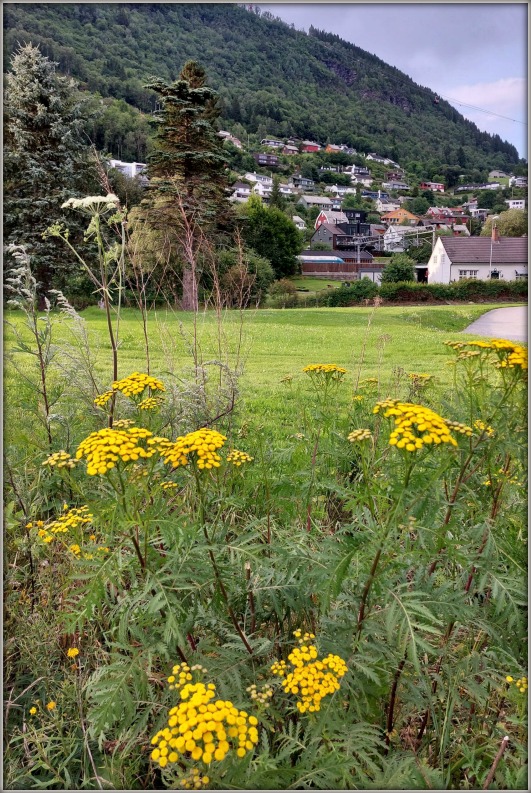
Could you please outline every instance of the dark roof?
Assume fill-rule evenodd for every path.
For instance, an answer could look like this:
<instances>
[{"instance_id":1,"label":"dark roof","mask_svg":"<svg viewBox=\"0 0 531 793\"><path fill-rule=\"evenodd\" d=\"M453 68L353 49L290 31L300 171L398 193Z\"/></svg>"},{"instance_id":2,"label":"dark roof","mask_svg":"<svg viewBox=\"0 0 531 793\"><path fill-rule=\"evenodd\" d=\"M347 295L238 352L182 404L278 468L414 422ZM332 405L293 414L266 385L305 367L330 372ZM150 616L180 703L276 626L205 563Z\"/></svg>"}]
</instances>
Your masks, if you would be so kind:
<instances>
[{"instance_id":1,"label":"dark roof","mask_svg":"<svg viewBox=\"0 0 531 793\"><path fill-rule=\"evenodd\" d=\"M357 256L357 251L353 250L303 250L300 255L307 257L337 256L343 259L356 260ZM360 259L372 260L372 254L365 250L360 250Z\"/></svg>"},{"instance_id":2,"label":"dark roof","mask_svg":"<svg viewBox=\"0 0 531 793\"><path fill-rule=\"evenodd\" d=\"M323 228L327 231L332 234L339 235L345 235L344 229L343 231L338 224L326 223L321 223L315 231L313 237L319 231Z\"/></svg>"},{"instance_id":3,"label":"dark roof","mask_svg":"<svg viewBox=\"0 0 531 793\"><path fill-rule=\"evenodd\" d=\"M452 264L465 263L489 263L491 255L491 237L474 237L444 237L440 238ZM500 237L499 242L492 243L492 264L528 264L528 237Z\"/></svg>"}]
</instances>

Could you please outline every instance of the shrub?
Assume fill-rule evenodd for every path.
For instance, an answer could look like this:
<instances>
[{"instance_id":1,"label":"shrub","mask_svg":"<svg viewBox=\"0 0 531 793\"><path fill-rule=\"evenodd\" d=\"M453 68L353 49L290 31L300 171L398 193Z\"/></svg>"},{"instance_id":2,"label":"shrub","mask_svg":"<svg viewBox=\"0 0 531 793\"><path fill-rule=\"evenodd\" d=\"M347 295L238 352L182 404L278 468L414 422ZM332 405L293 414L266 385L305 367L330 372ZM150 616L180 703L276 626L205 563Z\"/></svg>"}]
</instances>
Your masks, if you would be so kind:
<instances>
[{"instance_id":1,"label":"shrub","mask_svg":"<svg viewBox=\"0 0 531 793\"><path fill-rule=\"evenodd\" d=\"M377 295L379 290L378 285L365 276L359 281L354 282L350 287L344 287L337 289L326 295L326 305L330 307L348 306L360 303L365 299L370 299Z\"/></svg>"}]
</instances>

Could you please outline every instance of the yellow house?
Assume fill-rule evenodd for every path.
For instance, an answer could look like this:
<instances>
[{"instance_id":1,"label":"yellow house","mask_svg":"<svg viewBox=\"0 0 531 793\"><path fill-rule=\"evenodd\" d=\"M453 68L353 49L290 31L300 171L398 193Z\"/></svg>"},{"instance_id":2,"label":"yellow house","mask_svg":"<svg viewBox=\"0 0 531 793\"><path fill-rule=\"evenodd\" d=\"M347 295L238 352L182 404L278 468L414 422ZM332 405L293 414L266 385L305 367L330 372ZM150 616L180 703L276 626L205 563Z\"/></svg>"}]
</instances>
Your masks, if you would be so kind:
<instances>
[{"instance_id":1,"label":"yellow house","mask_svg":"<svg viewBox=\"0 0 531 793\"><path fill-rule=\"evenodd\" d=\"M401 208L385 214L381 216L381 221L390 225L399 225L408 220L408 224L414 226L419 222L420 218L402 207Z\"/></svg>"}]
</instances>

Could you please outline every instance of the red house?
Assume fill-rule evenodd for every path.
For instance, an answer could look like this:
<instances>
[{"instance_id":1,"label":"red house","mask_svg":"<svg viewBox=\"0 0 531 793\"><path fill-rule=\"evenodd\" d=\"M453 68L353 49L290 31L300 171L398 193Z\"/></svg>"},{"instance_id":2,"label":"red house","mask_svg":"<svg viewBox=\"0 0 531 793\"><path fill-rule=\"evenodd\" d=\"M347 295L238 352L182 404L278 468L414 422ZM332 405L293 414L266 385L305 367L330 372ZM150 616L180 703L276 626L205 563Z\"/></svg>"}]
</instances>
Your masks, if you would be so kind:
<instances>
[{"instance_id":1,"label":"red house","mask_svg":"<svg viewBox=\"0 0 531 793\"><path fill-rule=\"evenodd\" d=\"M318 151L322 148L318 143L310 141L303 141L301 145L301 152L306 153L313 153Z\"/></svg>"}]
</instances>

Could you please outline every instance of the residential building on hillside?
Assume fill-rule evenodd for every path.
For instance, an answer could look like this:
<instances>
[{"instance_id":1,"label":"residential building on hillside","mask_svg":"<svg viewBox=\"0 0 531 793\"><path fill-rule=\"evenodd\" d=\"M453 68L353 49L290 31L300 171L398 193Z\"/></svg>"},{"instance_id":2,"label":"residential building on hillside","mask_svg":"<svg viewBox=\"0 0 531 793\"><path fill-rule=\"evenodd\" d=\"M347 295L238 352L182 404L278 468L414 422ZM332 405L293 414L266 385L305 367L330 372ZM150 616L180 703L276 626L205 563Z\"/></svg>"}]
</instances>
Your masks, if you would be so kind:
<instances>
[{"instance_id":1,"label":"residential building on hillside","mask_svg":"<svg viewBox=\"0 0 531 793\"><path fill-rule=\"evenodd\" d=\"M236 182L232 187L233 192L229 198L229 200L239 202L243 202L247 201L252 192L252 188L249 184L242 182Z\"/></svg>"},{"instance_id":2,"label":"residential building on hillside","mask_svg":"<svg viewBox=\"0 0 531 793\"><path fill-rule=\"evenodd\" d=\"M281 148L285 145L284 144L283 142L275 139L268 139L266 138L261 140L261 145L273 148Z\"/></svg>"},{"instance_id":3,"label":"residential building on hillside","mask_svg":"<svg viewBox=\"0 0 531 793\"><path fill-rule=\"evenodd\" d=\"M242 150L242 144L240 140L227 131L221 130L218 132L218 136L222 137L224 140L228 141L238 148Z\"/></svg>"},{"instance_id":4,"label":"residential building on hillside","mask_svg":"<svg viewBox=\"0 0 531 793\"><path fill-rule=\"evenodd\" d=\"M526 205L525 199L508 199L504 201L508 206L509 209L515 209L524 210Z\"/></svg>"},{"instance_id":5,"label":"residential building on hillside","mask_svg":"<svg viewBox=\"0 0 531 793\"><path fill-rule=\"evenodd\" d=\"M263 184L268 186L272 186L273 182L272 177L256 173L246 172L243 178L250 182L259 182Z\"/></svg>"},{"instance_id":6,"label":"residential building on hillside","mask_svg":"<svg viewBox=\"0 0 531 793\"><path fill-rule=\"evenodd\" d=\"M332 144L327 144L325 148L325 153L337 153L341 152L341 150L340 146Z\"/></svg>"},{"instance_id":7,"label":"residential building on hillside","mask_svg":"<svg viewBox=\"0 0 531 793\"><path fill-rule=\"evenodd\" d=\"M509 175L500 170L491 170L488 175L489 180L490 179L497 178L504 178L508 176Z\"/></svg>"},{"instance_id":8,"label":"residential building on hillside","mask_svg":"<svg viewBox=\"0 0 531 793\"><path fill-rule=\"evenodd\" d=\"M514 176L509 179L509 186L520 187L527 187L528 185L528 178L523 176L515 177Z\"/></svg>"},{"instance_id":9,"label":"residential building on hillside","mask_svg":"<svg viewBox=\"0 0 531 793\"><path fill-rule=\"evenodd\" d=\"M299 174L294 174L289 181L289 184L295 187L295 188L310 191L315 188L315 183L311 178L304 177Z\"/></svg>"},{"instance_id":10,"label":"residential building on hillside","mask_svg":"<svg viewBox=\"0 0 531 793\"><path fill-rule=\"evenodd\" d=\"M430 181L424 181L419 185L419 189L424 190L430 190L433 192L444 192L446 186L442 183L438 183Z\"/></svg>"},{"instance_id":11,"label":"residential building on hillside","mask_svg":"<svg viewBox=\"0 0 531 793\"><path fill-rule=\"evenodd\" d=\"M299 153L298 148L294 145L287 144L282 148L282 153L285 155L295 155Z\"/></svg>"},{"instance_id":12,"label":"residential building on hillside","mask_svg":"<svg viewBox=\"0 0 531 793\"><path fill-rule=\"evenodd\" d=\"M322 196L301 195L298 200L303 206L307 209L314 207L318 207L320 209L332 209L333 202L330 198Z\"/></svg>"},{"instance_id":13,"label":"residential building on hillside","mask_svg":"<svg viewBox=\"0 0 531 793\"><path fill-rule=\"evenodd\" d=\"M278 167L280 161L279 160L278 156L272 154L266 153L255 153L252 155L259 167Z\"/></svg>"},{"instance_id":14,"label":"residential building on hillside","mask_svg":"<svg viewBox=\"0 0 531 793\"><path fill-rule=\"evenodd\" d=\"M318 143L311 141L306 140L301 143L300 151L303 153L314 153L320 151L321 147Z\"/></svg>"},{"instance_id":15,"label":"residential building on hillside","mask_svg":"<svg viewBox=\"0 0 531 793\"><path fill-rule=\"evenodd\" d=\"M491 215L491 210L484 208L478 208L477 206L473 208L470 208L469 212L471 217L479 220L484 223L490 213Z\"/></svg>"},{"instance_id":16,"label":"residential building on hillside","mask_svg":"<svg viewBox=\"0 0 531 793\"><path fill-rule=\"evenodd\" d=\"M360 184L366 187L371 187L373 180L372 176L368 176L363 174L351 174L351 182L355 184Z\"/></svg>"},{"instance_id":17,"label":"residential building on hillside","mask_svg":"<svg viewBox=\"0 0 531 793\"><path fill-rule=\"evenodd\" d=\"M332 193L337 196L343 196L347 194L356 194L356 189L354 188L341 185L329 185L324 188L326 192Z\"/></svg>"},{"instance_id":18,"label":"residential building on hillside","mask_svg":"<svg viewBox=\"0 0 531 793\"><path fill-rule=\"evenodd\" d=\"M464 279L477 279L482 280L493 279L516 280L527 278L528 268L528 237L500 237L496 226L493 226L493 234L489 237L439 237L434 247L428 263L428 283L449 283Z\"/></svg>"},{"instance_id":19,"label":"residential building on hillside","mask_svg":"<svg viewBox=\"0 0 531 793\"><path fill-rule=\"evenodd\" d=\"M307 227L305 222L300 216L296 215L295 214L292 218L293 223L295 224L298 229L302 231L306 229Z\"/></svg>"},{"instance_id":20,"label":"residential building on hillside","mask_svg":"<svg viewBox=\"0 0 531 793\"><path fill-rule=\"evenodd\" d=\"M376 204L376 211L380 213L389 213L396 210L400 209L401 203L397 200L385 200L377 197L375 204Z\"/></svg>"},{"instance_id":21,"label":"residential building on hillside","mask_svg":"<svg viewBox=\"0 0 531 793\"><path fill-rule=\"evenodd\" d=\"M381 221L390 225L399 225L407 221L408 225L413 226L418 225L420 218L403 207L400 208L391 212L382 215L380 219Z\"/></svg>"},{"instance_id":22,"label":"residential building on hillside","mask_svg":"<svg viewBox=\"0 0 531 793\"><path fill-rule=\"evenodd\" d=\"M357 175L367 176L371 176L370 170L365 166L352 165L345 168L345 172Z\"/></svg>"},{"instance_id":23,"label":"residential building on hillside","mask_svg":"<svg viewBox=\"0 0 531 793\"><path fill-rule=\"evenodd\" d=\"M393 180L391 181L382 183L382 187L391 190L398 190L409 191L409 186L406 182L397 180Z\"/></svg>"},{"instance_id":24,"label":"residential building on hillside","mask_svg":"<svg viewBox=\"0 0 531 793\"><path fill-rule=\"evenodd\" d=\"M314 228L317 229L321 223L336 225L340 223L349 223L348 216L344 212L330 209L322 209L315 221Z\"/></svg>"},{"instance_id":25,"label":"residential building on hillside","mask_svg":"<svg viewBox=\"0 0 531 793\"><path fill-rule=\"evenodd\" d=\"M334 247L334 241L338 239L342 236L347 236L337 224L326 222L320 222L311 238L310 247L312 247L318 243L328 244L330 248Z\"/></svg>"},{"instance_id":26,"label":"residential building on hillside","mask_svg":"<svg viewBox=\"0 0 531 793\"><path fill-rule=\"evenodd\" d=\"M383 157L375 153L368 153L365 159L374 161L383 164L388 165L392 165L396 167L399 165L389 158Z\"/></svg>"},{"instance_id":27,"label":"residential building on hillside","mask_svg":"<svg viewBox=\"0 0 531 793\"><path fill-rule=\"evenodd\" d=\"M389 193L380 190L376 191L361 190L361 198L375 200L379 198L384 199L389 199Z\"/></svg>"},{"instance_id":28,"label":"residential building on hillside","mask_svg":"<svg viewBox=\"0 0 531 793\"><path fill-rule=\"evenodd\" d=\"M147 164L138 162L133 162L131 163L115 159L108 160L109 167L119 171L126 176L130 178L135 178L140 176L147 169ZM144 175L143 180L147 179Z\"/></svg>"}]
</instances>

